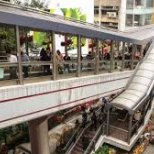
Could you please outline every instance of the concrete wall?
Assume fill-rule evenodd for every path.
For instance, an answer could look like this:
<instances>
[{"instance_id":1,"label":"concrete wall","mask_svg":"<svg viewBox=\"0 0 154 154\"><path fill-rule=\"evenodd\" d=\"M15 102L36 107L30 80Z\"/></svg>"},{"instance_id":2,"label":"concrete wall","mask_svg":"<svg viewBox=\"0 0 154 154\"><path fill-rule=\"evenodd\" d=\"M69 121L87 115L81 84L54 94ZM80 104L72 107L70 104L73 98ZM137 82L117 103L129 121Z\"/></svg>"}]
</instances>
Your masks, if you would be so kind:
<instances>
[{"instance_id":1,"label":"concrete wall","mask_svg":"<svg viewBox=\"0 0 154 154\"><path fill-rule=\"evenodd\" d=\"M132 73L131 71L124 71L126 72L110 73L99 75L76 78L65 79L56 81L49 81L37 83L15 86L4 87L0 88L0 128L25 121L47 115L60 110L78 105L97 98L107 95L116 91L120 90L125 87L128 79Z\"/></svg>"}]
</instances>

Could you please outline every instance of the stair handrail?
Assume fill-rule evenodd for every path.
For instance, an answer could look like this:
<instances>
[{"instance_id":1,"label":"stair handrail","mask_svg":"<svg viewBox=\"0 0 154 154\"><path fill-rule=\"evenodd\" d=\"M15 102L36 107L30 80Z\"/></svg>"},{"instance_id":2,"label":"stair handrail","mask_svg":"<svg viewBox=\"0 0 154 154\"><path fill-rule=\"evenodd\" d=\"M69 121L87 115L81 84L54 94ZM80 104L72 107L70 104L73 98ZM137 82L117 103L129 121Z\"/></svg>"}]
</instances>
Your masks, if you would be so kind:
<instances>
[{"instance_id":1,"label":"stair handrail","mask_svg":"<svg viewBox=\"0 0 154 154\"><path fill-rule=\"evenodd\" d=\"M73 142L73 139L74 141L76 137L77 138L80 133L81 133L83 129L81 123L78 127L78 128L71 137L67 143L63 149L62 147L62 151L65 152Z\"/></svg>"},{"instance_id":2,"label":"stair handrail","mask_svg":"<svg viewBox=\"0 0 154 154\"><path fill-rule=\"evenodd\" d=\"M104 133L104 126L105 122L104 121L102 125L101 123L101 125L97 131L95 135L88 146L85 152L83 153L85 154L89 154L94 147L96 142L97 142L98 138L102 132L102 128L103 130L103 135Z\"/></svg>"},{"instance_id":3,"label":"stair handrail","mask_svg":"<svg viewBox=\"0 0 154 154\"><path fill-rule=\"evenodd\" d=\"M79 134L80 134L76 140L73 146L70 148L70 150L69 149L66 152L64 150L65 154L69 154L73 149L86 129L88 129L91 126L92 123L90 122L82 131L81 130ZM99 113L101 111L101 108L99 108L96 110L96 116L98 116L99 115ZM97 114L98 114L98 115ZM73 140L72 141L73 141ZM71 144L70 144L71 145ZM68 148L68 147L67 147ZM66 149L65 149L66 150Z\"/></svg>"}]
</instances>

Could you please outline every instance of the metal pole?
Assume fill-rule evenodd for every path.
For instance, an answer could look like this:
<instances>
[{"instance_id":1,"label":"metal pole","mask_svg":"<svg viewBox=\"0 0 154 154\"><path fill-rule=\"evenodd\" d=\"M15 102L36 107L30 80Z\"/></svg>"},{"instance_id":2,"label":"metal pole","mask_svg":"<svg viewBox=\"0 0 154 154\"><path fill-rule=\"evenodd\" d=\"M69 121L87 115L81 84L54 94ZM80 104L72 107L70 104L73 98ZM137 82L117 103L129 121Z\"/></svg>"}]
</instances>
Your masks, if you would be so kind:
<instances>
[{"instance_id":1,"label":"metal pole","mask_svg":"<svg viewBox=\"0 0 154 154\"><path fill-rule=\"evenodd\" d=\"M22 70L22 66L21 55L20 44L19 31L19 26L16 26L15 30L16 32L16 42L17 44L16 43L17 47L18 63L19 75L19 80L20 84L23 84L23 79Z\"/></svg>"},{"instance_id":2,"label":"metal pole","mask_svg":"<svg viewBox=\"0 0 154 154\"><path fill-rule=\"evenodd\" d=\"M132 125L133 115L131 113L129 116L129 121L128 132L128 136L127 141L129 145L130 143L130 141L132 132L131 127L132 129Z\"/></svg>"},{"instance_id":3,"label":"metal pole","mask_svg":"<svg viewBox=\"0 0 154 154\"><path fill-rule=\"evenodd\" d=\"M78 55L77 60L77 77L80 77L81 73L81 37L79 34L77 37L77 57Z\"/></svg>"},{"instance_id":4,"label":"metal pole","mask_svg":"<svg viewBox=\"0 0 154 154\"><path fill-rule=\"evenodd\" d=\"M143 59L144 54L142 53L144 53L144 49L143 45L141 45L140 54L141 57L140 60Z\"/></svg>"},{"instance_id":5,"label":"metal pole","mask_svg":"<svg viewBox=\"0 0 154 154\"><path fill-rule=\"evenodd\" d=\"M114 64L113 66L114 62L114 41L112 39L111 44L110 57L110 72L114 71L113 70Z\"/></svg>"},{"instance_id":6,"label":"metal pole","mask_svg":"<svg viewBox=\"0 0 154 154\"><path fill-rule=\"evenodd\" d=\"M52 38L51 36L52 42L52 51L53 55L52 58L53 64L52 62L53 66L53 80L56 80L57 78L57 62L56 57L56 53L55 49L56 51L55 46L55 32L50 33L52 34Z\"/></svg>"},{"instance_id":7,"label":"metal pole","mask_svg":"<svg viewBox=\"0 0 154 154\"><path fill-rule=\"evenodd\" d=\"M28 48L29 45L28 40L27 29L26 31L26 44L25 42L26 48L26 54L29 55Z\"/></svg>"},{"instance_id":8,"label":"metal pole","mask_svg":"<svg viewBox=\"0 0 154 154\"><path fill-rule=\"evenodd\" d=\"M99 70L99 40L96 40L96 46L97 44L96 48L95 59L95 74L98 74Z\"/></svg>"},{"instance_id":9,"label":"metal pole","mask_svg":"<svg viewBox=\"0 0 154 154\"><path fill-rule=\"evenodd\" d=\"M125 42L123 42L123 46L122 55L122 62L121 71L125 70L124 69L125 63L125 53L124 55L125 51Z\"/></svg>"},{"instance_id":10,"label":"metal pole","mask_svg":"<svg viewBox=\"0 0 154 154\"><path fill-rule=\"evenodd\" d=\"M108 136L110 132L109 130L110 128L110 106L111 105L107 104L107 124L106 135Z\"/></svg>"},{"instance_id":11,"label":"metal pole","mask_svg":"<svg viewBox=\"0 0 154 154\"><path fill-rule=\"evenodd\" d=\"M132 49L131 62L131 71L134 67L134 56L136 49L136 45L134 44Z\"/></svg>"}]
</instances>

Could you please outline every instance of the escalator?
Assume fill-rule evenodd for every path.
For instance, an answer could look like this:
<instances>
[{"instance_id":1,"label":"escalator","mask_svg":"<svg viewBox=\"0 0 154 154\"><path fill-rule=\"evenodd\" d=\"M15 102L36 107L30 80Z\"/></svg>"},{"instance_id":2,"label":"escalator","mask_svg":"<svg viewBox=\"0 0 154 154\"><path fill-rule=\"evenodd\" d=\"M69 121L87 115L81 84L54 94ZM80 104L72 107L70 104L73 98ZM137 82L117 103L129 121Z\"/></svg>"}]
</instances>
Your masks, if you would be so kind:
<instances>
[{"instance_id":1,"label":"escalator","mask_svg":"<svg viewBox=\"0 0 154 154\"><path fill-rule=\"evenodd\" d=\"M80 134L73 146L65 153L68 154L83 154L86 149L88 146L90 142L93 138L95 135L96 131L91 128L92 126L90 122L83 130Z\"/></svg>"}]
</instances>

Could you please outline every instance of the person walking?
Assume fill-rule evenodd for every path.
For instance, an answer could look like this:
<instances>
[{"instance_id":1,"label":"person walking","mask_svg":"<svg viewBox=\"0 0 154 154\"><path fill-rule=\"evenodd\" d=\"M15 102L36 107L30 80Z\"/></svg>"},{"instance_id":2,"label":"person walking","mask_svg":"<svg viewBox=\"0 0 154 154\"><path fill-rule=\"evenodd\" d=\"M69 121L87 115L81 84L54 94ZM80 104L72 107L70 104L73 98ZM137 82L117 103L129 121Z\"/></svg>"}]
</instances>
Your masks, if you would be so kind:
<instances>
[{"instance_id":1,"label":"person walking","mask_svg":"<svg viewBox=\"0 0 154 154\"><path fill-rule=\"evenodd\" d=\"M23 67L24 78L30 77L29 76L28 72L29 70L29 64L24 64ZM22 51L21 52L21 61L24 62L29 62L30 61L28 55Z\"/></svg>"},{"instance_id":2,"label":"person walking","mask_svg":"<svg viewBox=\"0 0 154 154\"><path fill-rule=\"evenodd\" d=\"M8 48L7 50L6 48L6 54L8 62L13 63L17 63L17 57L10 52L12 51ZM17 79L18 78L17 75L17 66L10 66L10 79Z\"/></svg>"}]
</instances>

